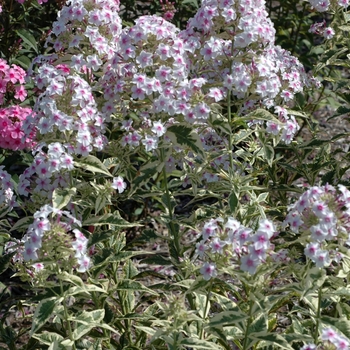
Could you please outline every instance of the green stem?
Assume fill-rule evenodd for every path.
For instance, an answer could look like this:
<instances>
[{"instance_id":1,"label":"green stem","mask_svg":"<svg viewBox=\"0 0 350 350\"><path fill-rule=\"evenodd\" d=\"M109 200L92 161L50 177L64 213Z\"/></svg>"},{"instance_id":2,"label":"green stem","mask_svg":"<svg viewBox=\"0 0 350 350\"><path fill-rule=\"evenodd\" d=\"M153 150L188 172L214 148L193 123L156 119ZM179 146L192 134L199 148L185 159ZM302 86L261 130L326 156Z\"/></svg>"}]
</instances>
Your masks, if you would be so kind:
<instances>
[{"instance_id":1,"label":"green stem","mask_svg":"<svg viewBox=\"0 0 350 350\"><path fill-rule=\"evenodd\" d=\"M64 316L66 324L68 330L69 338L73 343L72 348L72 350L76 350L75 342L74 342L71 325L69 320L69 316L67 306L66 299L64 296L63 299ZM64 295L62 280L59 278L60 287L60 291L62 296Z\"/></svg>"},{"instance_id":2,"label":"green stem","mask_svg":"<svg viewBox=\"0 0 350 350\"><path fill-rule=\"evenodd\" d=\"M244 336L244 340L242 350L247 350L248 342L248 338L249 328L253 320L252 316L252 312L253 302L251 299L249 306L249 316L246 327Z\"/></svg>"},{"instance_id":3,"label":"green stem","mask_svg":"<svg viewBox=\"0 0 350 350\"><path fill-rule=\"evenodd\" d=\"M209 307L211 292L212 291L213 279L212 280L211 278L210 283L208 290L206 302L204 310L203 319L205 319L206 318L208 313L209 313ZM204 329L203 325L202 325L200 333L200 339L203 339L204 333Z\"/></svg>"},{"instance_id":4,"label":"green stem","mask_svg":"<svg viewBox=\"0 0 350 350\"><path fill-rule=\"evenodd\" d=\"M170 192L168 186L166 169L165 164L165 152L164 148L160 148L160 154L161 162L163 166L162 172L163 178L162 186L165 191L166 199L166 205L169 213L170 225L170 234L174 241L175 247L177 254L177 258L181 257L180 239L178 230L176 228L174 224L173 207L172 209Z\"/></svg>"},{"instance_id":5,"label":"green stem","mask_svg":"<svg viewBox=\"0 0 350 350\"><path fill-rule=\"evenodd\" d=\"M318 291L318 303L316 319L316 323L314 335L314 343L317 344L318 338L318 332L321 315L321 303L322 291L321 286Z\"/></svg>"}]
</instances>

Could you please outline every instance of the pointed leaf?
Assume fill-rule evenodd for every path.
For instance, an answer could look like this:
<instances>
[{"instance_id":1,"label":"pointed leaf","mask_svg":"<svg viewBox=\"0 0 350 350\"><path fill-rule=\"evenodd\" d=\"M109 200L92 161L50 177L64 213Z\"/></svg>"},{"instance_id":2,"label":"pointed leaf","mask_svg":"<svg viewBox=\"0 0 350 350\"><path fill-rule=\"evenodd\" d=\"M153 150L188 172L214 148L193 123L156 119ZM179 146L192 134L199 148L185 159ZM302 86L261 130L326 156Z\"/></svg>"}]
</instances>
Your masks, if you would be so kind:
<instances>
[{"instance_id":1,"label":"pointed leaf","mask_svg":"<svg viewBox=\"0 0 350 350\"><path fill-rule=\"evenodd\" d=\"M65 207L71 200L71 199L76 193L76 188L72 188L68 189L55 189L52 195L52 197L53 207L57 209L61 209Z\"/></svg>"},{"instance_id":2,"label":"pointed leaf","mask_svg":"<svg viewBox=\"0 0 350 350\"><path fill-rule=\"evenodd\" d=\"M184 146L189 148L193 151L198 154L203 155L203 151L201 142L197 133L191 128L184 125L173 125L167 128L167 136L173 141L175 145L179 145Z\"/></svg>"},{"instance_id":3,"label":"pointed leaf","mask_svg":"<svg viewBox=\"0 0 350 350\"><path fill-rule=\"evenodd\" d=\"M104 164L96 157L91 155L84 157L74 162L75 167L79 167L89 171L93 173L99 173L112 177L112 175L108 170Z\"/></svg>"},{"instance_id":4,"label":"pointed leaf","mask_svg":"<svg viewBox=\"0 0 350 350\"><path fill-rule=\"evenodd\" d=\"M40 301L35 311L33 318L32 329L31 327L30 336L31 336L39 330L49 319L52 316L56 306L57 305L64 299L62 298L52 297Z\"/></svg>"}]
</instances>

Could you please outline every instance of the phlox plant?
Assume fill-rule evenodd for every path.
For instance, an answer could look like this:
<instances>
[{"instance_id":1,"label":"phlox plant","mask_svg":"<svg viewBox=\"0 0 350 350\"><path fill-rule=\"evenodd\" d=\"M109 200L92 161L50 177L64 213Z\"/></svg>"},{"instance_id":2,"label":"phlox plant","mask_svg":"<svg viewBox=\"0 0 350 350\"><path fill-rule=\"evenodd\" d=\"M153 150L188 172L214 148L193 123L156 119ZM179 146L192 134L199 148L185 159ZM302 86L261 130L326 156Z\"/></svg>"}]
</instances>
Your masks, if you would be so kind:
<instances>
[{"instance_id":1,"label":"phlox plant","mask_svg":"<svg viewBox=\"0 0 350 350\"><path fill-rule=\"evenodd\" d=\"M116 0L70 0L60 10L45 43L46 52L35 57L29 65L28 78L35 88L32 112L29 107L11 106L7 110L24 116L13 119L4 113L4 138L20 139L24 149L30 147L32 162L23 172L12 178L4 167L0 167L0 194L1 236L6 242L1 260L1 273L10 267L30 292L23 305L35 308L31 315L31 328L25 331L30 340L22 349L271 349L347 349L350 343L349 274L349 227L350 193L346 186L347 157L339 151L342 163L331 161L330 143L318 138L307 111L317 107L324 72L333 64L341 64L343 57L334 50L349 18L346 1L310 1L310 11L328 12L333 21L329 26L314 24L310 32L322 35L326 41L320 48L322 62L308 73L297 57L276 44L276 33L264 0L203 0L183 30L171 22L176 9L175 3L162 2L163 16L149 14L138 17L133 24L124 26L119 14L123 4ZM16 330L3 321L0 328L0 340L10 349L18 348ZM302 141L302 121L310 124L313 140ZM7 85L10 70L20 69L2 62ZM144 216L127 211L142 202ZM3 311L5 321L15 307L11 302ZM3 285L1 299L12 293ZM180 205L185 197L188 205Z\"/></svg>"}]
</instances>

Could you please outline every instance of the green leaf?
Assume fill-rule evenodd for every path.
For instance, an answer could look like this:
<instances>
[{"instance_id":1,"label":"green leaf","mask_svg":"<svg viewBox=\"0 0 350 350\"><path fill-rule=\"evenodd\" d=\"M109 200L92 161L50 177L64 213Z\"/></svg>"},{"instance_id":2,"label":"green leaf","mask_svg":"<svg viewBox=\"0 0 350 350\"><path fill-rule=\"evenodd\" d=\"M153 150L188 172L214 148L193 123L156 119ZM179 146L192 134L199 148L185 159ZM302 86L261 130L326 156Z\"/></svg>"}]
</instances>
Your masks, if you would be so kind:
<instances>
[{"instance_id":1,"label":"green leaf","mask_svg":"<svg viewBox=\"0 0 350 350\"><path fill-rule=\"evenodd\" d=\"M33 223L33 217L24 217L16 222L13 226L10 231L23 231L27 230L29 225Z\"/></svg>"},{"instance_id":2,"label":"green leaf","mask_svg":"<svg viewBox=\"0 0 350 350\"><path fill-rule=\"evenodd\" d=\"M113 225L117 227L125 228L130 227L142 226L142 225L135 223L130 223L120 217L119 213L115 212L113 213L108 213L101 216L95 216L91 217L83 222L83 225L86 226L92 225L92 226Z\"/></svg>"},{"instance_id":3,"label":"green leaf","mask_svg":"<svg viewBox=\"0 0 350 350\"><path fill-rule=\"evenodd\" d=\"M30 337L31 336L39 330L49 319L52 316L56 306L59 303L63 300L63 298L52 297L40 301L36 309L33 317L33 321L30 333Z\"/></svg>"},{"instance_id":4,"label":"green leaf","mask_svg":"<svg viewBox=\"0 0 350 350\"><path fill-rule=\"evenodd\" d=\"M330 117L326 120L328 121L332 119L342 115L349 114L350 112L350 107L345 106L341 106L339 107L338 107L335 113L336 114L334 114Z\"/></svg>"},{"instance_id":5,"label":"green leaf","mask_svg":"<svg viewBox=\"0 0 350 350\"><path fill-rule=\"evenodd\" d=\"M72 187L74 188L66 189L55 189L52 195L52 197L53 207L57 209L61 209L65 207L71 200L71 199L76 193L76 188Z\"/></svg>"},{"instance_id":6,"label":"green leaf","mask_svg":"<svg viewBox=\"0 0 350 350\"><path fill-rule=\"evenodd\" d=\"M102 242L108 240L114 233L113 231L109 230L107 231L95 232L89 236L88 247L90 247L100 242Z\"/></svg>"},{"instance_id":7,"label":"green leaf","mask_svg":"<svg viewBox=\"0 0 350 350\"><path fill-rule=\"evenodd\" d=\"M264 159L266 160L270 167L272 167L273 162L274 158L274 149L271 145L265 144L264 143L262 148L263 150Z\"/></svg>"},{"instance_id":8,"label":"green leaf","mask_svg":"<svg viewBox=\"0 0 350 350\"><path fill-rule=\"evenodd\" d=\"M0 256L0 275L7 270L10 264L12 258L16 253L17 252L13 252L8 254Z\"/></svg>"},{"instance_id":9,"label":"green leaf","mask_svg":"<svg viewBox=\"0 0 350 350\"><path fill-rule=\"evenodd\" d=\"M170 260L166 258L161 255L155 255L150 257L149 257L142 260L141 263L145 264L156 265L160 265L164 266L173 265L171 261Z\"/></svg>"},{"instance_id":10,"label":"green leaf","mask_svg":"<svg viewBox=\"0 0 350 350\"><path fill-rule=\"evenodd\" d=\"M282 124L281 123L273 114L268 111L264 109L258 108L244 117L242 117L242 119L247 121L256 120L268 121L272 121L278 124Z\"/></svg>"},{"instance_id":11,"label":"green leaf","mask_svg":"<svg viewBox=\"0 0 350 350\"><path fill-rule=\"evenodd\" d=\"M112 177L112 175L108 170L104 164L96 157L92 155L88 155L90 156L84 157L76 161L74 161L74 166L79 167L89 171L93 173L99 173Z\"/></svg>"},{"instance_id":12,"label":"green leaf","mask_svg":"<svg viewBox=\"0 0 350 350\"><path fill-rule=\"evenodd\" d=\"M218 327L233 326L237 325L238 322L242 322L248 318L248 316L238 309L237 311L227 311L221 312L212 317L208 325L208 327Z\"/></svg>"},{"instance_id":13,"label":"green leaf","mask_svg":"<svg viewBox=\"0 0 350 350\"><path fill-rule=\"evenodd\" d=\"M42 343L46 345L50 345L55 342L61 342L64 338L60 335L56 333L50 332L45 331L45 332L38 334L34 334L32 337L38 340Z\"/></svg>"},{"instance_id":14,"label":"green leaf","mask_svg":"<svg viewBox=\"0 0 350 350\"><path fill-rule=\"evenodd\" d=\"M254 335L250 335L250 338L252 338L252 342L246 347L250 348L253 345L259 341L263 341L263 344L259 344L262 348L266 347L268 345L274 345L281 349L292 350L293 350L293 347L282 337L284 336L274 333L269 333L265 332L258 333L254 333Z\"/></svg>"},{"instance_id":15,"label":"green leaf","mask_svg":"<svg viewBox=\"0 0 350 350\"><path fill-rule=\"evenodd\" d=\"M238 204L238 198L236 194L232 191L230 195L229 196L228 200L230 209L230 213L233 215L235 212L237 208Z\"/></svg>"},{"instance_id":16,"label":"green leaf","mask_svg":"<svg viewBox=\"0 0 350 350\"><path fill-rule=\"evenodd\" d=\"M153 295L157 295L159 294L150 289L146 287L141 283L136 281L125 279L117 284L117 286L113 289L117 290L134 291L139 291L146 292Z\"/></svg>"},{"instance_id":17,"label":"green leaf","mask_svg":"<svg viewBox=\"0 0 350 350\"><path fill-rule=\"evenodd\" d=\"M81 337L87 333L93 328L100 325L98 324L103 320L105 312L105 310L103 309L97 309L99 310L88 311L84 311L81 313L76 317L72 317L71 321L77 322L79 324L73 332L73 339L76 340L80 339Z\"/></svg>"},{"instance_id":18,"label":"green leaf","mask_svg":"<svg viewBox=\"0 0 350 350\"><path fill-rule=\"evenodd\" d=\"M211 341L211 342L204 340L192 338L185 338L181 340L180 344L186 347L189 347L194 349L207 350L219 350L220 348L219 346Z\"/></svg>"},{"instance_id":19,"label":"green leaf","mask_svg":"<svg viewBox=\"0 0 350 350\"><path fill-rule=\"evenodd\" d=\"M201 155L205 154L204 153L200 139L197 133L191 128L184 125L180 125L176 124L178 125L173 125L167 128L167 132L166 134L172 141L176 145L186 146L196 153Z\"/></svg>"},{"instance_id":20,"label":"green leaf","mask_svg":"<svg viewBox=\"0 0 350 350\"><path fill-rule=\"evenodd\" d=\"M37 45L37 41L35 38L28 30L24 29L20 29L16 31L17 35L20 36L24 43L30 48L34 50L36 54L40 54L39 53Z\"/></svg>"}]
</instances>

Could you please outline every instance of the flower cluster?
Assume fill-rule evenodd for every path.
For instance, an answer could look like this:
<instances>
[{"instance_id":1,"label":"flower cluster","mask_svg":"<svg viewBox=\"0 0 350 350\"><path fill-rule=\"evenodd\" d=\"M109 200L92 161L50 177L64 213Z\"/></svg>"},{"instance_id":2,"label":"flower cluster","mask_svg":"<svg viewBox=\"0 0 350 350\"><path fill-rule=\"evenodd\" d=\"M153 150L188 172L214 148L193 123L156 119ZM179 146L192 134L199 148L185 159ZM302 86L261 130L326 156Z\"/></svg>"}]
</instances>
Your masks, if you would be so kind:
<instances>
[{"instance_id":1,"label":"flower cluster","mask_svg":"<svg viewBox=\"0 0 350 350\"><path fill-rule=\"evenodd\" d=\"M342 8L347 8L349 5L349 0L309 0L309 2L312 8L319 12L324 12L328 11L331 5L338 6Z\"/></svg>"},{"instance_id":2,"label":"flower cluster","mask_svg":"<svg viewBox=\"0 0 350 350\"><path fill-rule=\"evenodd\" d=\"M24 245L22 255L19 259L26 261L33 261L40 260L44 266L47 260L51 261L56 259L62 263L71 264L72 266L79 265L76 271L84 272L89 268L90 262L90 258L87 251L87 245L88 239L82 234L80 230L74 227L81 226L81 223L67 211L62 211L54 208L48 205L44 205L40 210L34 213L34 222L29 226L27 231L21 242ZM75 235L75 240L69 233L71 230ZM76 260L71 261L73 254ZM66 247L66 251L62 250L62 247Z\"/></svg>"},{"instance_id":3,"label":"flower cluster","mask_svg":"<svg viewBox=\"0 0 350 350\"><path fill-rule=\"evenodd\" d=\"M321 336L321 340L327 343L327 346L328 345L332 344L335 348L336 350L340 350L349 349L350 345L350 340L336 332L335 330L330 327L327 327L322 330ZM318 346L312 343L311 343L303 346L300 350L316 350Z\"/></svg>"},{"instance_id":4,"label":"flower cluster","mask_svg":"<svg viewBox=\"0 0 350 350\"><path fill-rule=\"evenodd\" d=\"M0 109L0 148L15 150L27 148L33 146L33 141L34 133L32 127L25 138L23 139L24 134L22 125L26 119L32 112L31 108L26 108L15 105L9 105L14 101L23 102L27 96L27 92L24 85L26 73L22 68L14 64L8 65L4 59L0 59L0 105L3 105Z\"/></svg>"},{"instance_id":5,"label":"flower cluster","mask_svg":"<svg viewBox=\"0 0 350 350\"><path fill-rule=\"evenodd\" d=\"M298 201L293 204L283 224L285 227L289 226L290 230L297 234L302 234L305 238L307 243L304 251L305 255L315 263L317 267L325 267L330 265L332 260L338 263L341 256L336 250L327 250L328 246L327 242L342 242L350 246L350 192L344 185L338 185L337 189L329 184L324 186L314 186L301 195Z\"/></svg>"},{"instance_id":6,"label":"flower cluster","mask_svg":"<svg viewBox=\"0 0 350 350\"><path fill-rule=\"evenodd\" d=\"M24 101L27 95L27 92L24 86L26 73L22 68L14 64L13 63L10 67L4 59L0 59L0 105L4 105L7 101L5 100L11 100L15 99L22 102Z\"/></svg>"},{"instance_id":7,"label":"flower cluster","mask_svg":"<svg viewBox=\"0 0 350 350\"><path fill-rule=\"evenodd\" d=\"M322 331L321 338L322 340L330 343L330 344L334 345L336 349L342 350L345 349L349 349L350 345L350 340L344 336L340 335L335 331L332 328L328 327L329 328L324 328Z\"/></svg>"},{"instance_id":8,"label":"flower cluster","mask_svg":"<svg viewBox=\"0 0 350 350\"><path fill-rule=\"evenodd\" d=\"M272 253L273 247L270 241L275 234L275 230L272 222L266 219L260 221L258 229L255 232L251 229L244 226L233 217L229 217L225 223L223 219L213 219L205 223L202 229L201 235L201 239L196 245L196 252L201 260L207 260L201 268L200 271L205 279L209 279L217 275L217 264L220 260L227 259L236 264L240 264L240 269L254 275L258 266L266 261L268 254Z\"/></svg>"},{"instance_id":9,"label":"flower cluster","mask_svg":"<svg viewBox=\"0 0 350 350\"><path fill-rule=\"evenodd\" d=\"M311 25L309 32L312 33L322 36L326 39L330 39L335 35L335 31L330 27L327 27L326 25L326 21L322 21L324 22L317 22Z\"/></svg>"},{"instance_id":10,"label":"flower cluster","mask_svg":"<svg viewBox=\"0 0 350 350\"><path fill-rule=\"evenodd\" d=\"M180 34L186 45L193 49L189 55L194 71L211 86L215 84L218 88L206 88L202 93L211 95L216 102L225 98L229 92L236 97L236 103L239 113L243 114L262 104L269 108L279 109L293 100L295 94L302 91L304 87L317 86L318 82L314 79L307 76L301 63L287 51L274 44L275 32L272 22L269 18L263 1L219 1L205 0L195 17L189 21L187 29ZM290 142L298 128L296 121L286 113L276 113L281 122L267 125L266 131L275 135L281 134L281 139L286 143Z\"/></svg>"},{"instance_id":11,"label":"flower cluster","mask_svg":"<svg viewBox=\"0 0 350 350\"><path fill-rule=\"evenodd\" d=\"M26 123L27 117L33 113L32 109L27 107L21 107L17 105L13 105L5 108L0 108L0 148L15 150L33 147L34 146L35 132L33 127L30 128L27 135L24 134L23 127L23 123Z\"/></svg>"},{"instance_id":12,"label":"flower cluster","mask_svg":"<svg viewBox=\"0 0 350 350\"><path fill-rule=\"evenodd\" d=\"M11 179L11 175L4 170L4 166L0 166L0 217L1 217L9 211L11 211L14 207L18 206L17 202L16 201L16 197L14 194L14 187Z\"/></svg>"}]
</instances>

